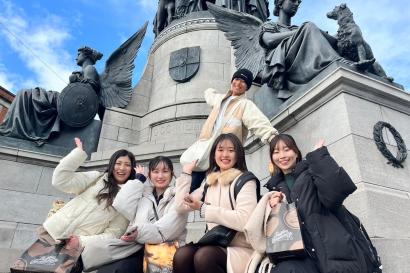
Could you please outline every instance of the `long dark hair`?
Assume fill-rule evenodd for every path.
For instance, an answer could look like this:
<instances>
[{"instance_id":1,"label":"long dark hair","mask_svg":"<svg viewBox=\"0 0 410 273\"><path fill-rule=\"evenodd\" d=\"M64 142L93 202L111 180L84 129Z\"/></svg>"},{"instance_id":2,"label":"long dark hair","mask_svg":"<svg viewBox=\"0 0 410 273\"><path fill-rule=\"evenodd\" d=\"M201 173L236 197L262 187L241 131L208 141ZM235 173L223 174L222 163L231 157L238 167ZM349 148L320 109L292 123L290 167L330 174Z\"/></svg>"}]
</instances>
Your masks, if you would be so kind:
<instances>
[{"instance_id":1,"label":"long dark hair","mask_svg":"<svg viewBox=\"0 0 410 273\"><path fill-rule=\"evenodd\" d=\"M300 162L302 159L302 155L294 139L291 135L285 134L279 134L274 137L271 141L269 145L270 147L269 152L270 150L270 159L275 169L273 173L274 174L278 173L280 171L279 167L275 165L272 159L272 156L276 146L279 141L283 141L287 147L295 152L297 156L296 163Z\"/></svg>"},{"instance_id":2,"label":"long dark hair","mask_svg":"<svg viewBox=\"0 0 410 273\"><path fill-rule=\"evenodd\" d=\"M168 157L164 156L157 156L149 161L148 170L148 177L151 178L151 172L161 163L162 163L169 168L168 169L171 171L171 177L175 177L173 165L172 161Z\"/></svg>"},{"instance_id":3,"label":"long dark hair","mask_svg":"<svg viewBox=\"0 0 410 273\"><path fill-rule=\"evenodd\" d=\"M215 155L218 144L222 142L223 141L227 140L231 141L234 147L236 158L236 162L233 168L235 168L243 172L248 170L247 169L244 149L241 142L237 136L231 133L226 133L228 134L222 134L217 137L214 142L211 148L209 159L209 169L207 170L207 174L208 174L214 171L218 171L221 169L220 168L217 164L215 159Z\"/></svg>"},{"instance_id":4,"label":"long dark hair","mask_svg":"<svg viewBox=\"0 0 410 273\"><path fill-rule=\"evenodd\" d=\"M104 187L101 189L96 197L99 204L104 200L106 200L106 208L111 206L115 197L119 190L119 187L114 177L114 169L117 159L121 157L126 156L130 159L131 163L131 171L130 175L127 180L135 179L135 169L134 169L136 162L134 154L126 150L122 149L115 152L110 158L108 166L106 170L107 178L104 178Z\"/></svg>"}]
</instances>

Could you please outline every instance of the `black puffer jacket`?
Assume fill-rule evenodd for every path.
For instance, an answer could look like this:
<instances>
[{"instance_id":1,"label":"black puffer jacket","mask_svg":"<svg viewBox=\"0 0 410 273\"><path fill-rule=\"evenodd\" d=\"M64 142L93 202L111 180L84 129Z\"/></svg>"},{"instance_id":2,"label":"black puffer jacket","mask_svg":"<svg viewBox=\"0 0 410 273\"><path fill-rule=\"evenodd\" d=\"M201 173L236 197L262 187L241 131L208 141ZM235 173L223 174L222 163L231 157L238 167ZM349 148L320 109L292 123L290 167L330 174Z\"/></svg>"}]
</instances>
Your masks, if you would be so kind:
<instances>
[{"instance_id":1,"label":"black puffer jacket","mask_svg":"<svg viewBox=\"0 0 410 273\"><path fill-rule=\"evenodd\" d=\"M341 205L346 197L357 188L343 168L339 167L329 153L326 147L322 147L306 155L306 160L298 163L292 175L295 177L295 184L290 192L282 174L272 177L265 186L271 191L280 191L285 194L289 202L295 202L299 216L306 250L311 257L316 260L319 267L322 273L362 273L367 272L364 257L352 235L348 232L343 221L339 219L346 209Z\"/></svg>"}]
</instances>

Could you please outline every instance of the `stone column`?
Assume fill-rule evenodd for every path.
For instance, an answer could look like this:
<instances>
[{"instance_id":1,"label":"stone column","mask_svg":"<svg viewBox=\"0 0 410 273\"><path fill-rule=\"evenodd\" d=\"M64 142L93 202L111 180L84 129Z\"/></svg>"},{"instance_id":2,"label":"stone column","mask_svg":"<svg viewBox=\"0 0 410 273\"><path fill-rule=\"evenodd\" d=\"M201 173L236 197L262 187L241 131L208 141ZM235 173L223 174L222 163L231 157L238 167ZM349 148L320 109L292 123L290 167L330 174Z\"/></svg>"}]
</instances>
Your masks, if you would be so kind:
<instances>
[{"instance_id":1,"label":"stone column","mask_svg":"<svg viewBox=\"0 0 410 273\"><path fill-rule=\"evenodd\" d=\"M223 33L218 30L215 21L207 11L193 13L179 20L174 21L157 36L150 50L149 58L143 76L135 88L132 100L125 110L119 109L113 109L107 110L103 125L98 152L93 155L93 159L105 158L104 154L108 154L115 149L125 147L135 150L137 154L141 154L140 145L155 147L165 146L155 150L159 152L178 151L175 155L180 154L187 147L196 140L200 132L201 128L211 109L204 101L204 90L211 87L216 89L223 94L228 90L233 69L231 48ZM170 56L172 52L187 47L200 47L200 57L199 70L188 82L180 83L175 81L171 78L169 70Z\"/></svg>"}]
</instances>

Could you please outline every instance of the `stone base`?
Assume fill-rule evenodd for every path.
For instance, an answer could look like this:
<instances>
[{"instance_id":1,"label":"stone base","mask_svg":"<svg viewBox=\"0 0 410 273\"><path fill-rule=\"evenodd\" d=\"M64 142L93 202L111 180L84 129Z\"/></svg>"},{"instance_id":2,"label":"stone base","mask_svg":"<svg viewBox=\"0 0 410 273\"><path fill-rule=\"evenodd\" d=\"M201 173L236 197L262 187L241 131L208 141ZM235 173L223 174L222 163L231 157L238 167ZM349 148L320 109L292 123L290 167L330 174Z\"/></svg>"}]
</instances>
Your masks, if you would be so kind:
<instances>
[{"instance_id":1,"label":"stone base","mask_svg":"<svg viewBox=\"0 0 410 273\"><path fill-rule=\"evenodd\" d=\"M28 151L44 154L63 156L70 152L75 147L74 138L79 137L82 141L84 145L84 149L89 155L97 150L98 142L102 124L100 120L93 120L88 126L81 128L75 128L69 127L61 123L61 131L57 134L53 134L47 142L41 146L36 145L35 142L27 140L8 137L4 136L0 136L0 146L17 149L17 150Z\"/></svg>"},{"instance_id":2,"label":"stone base","mask_svg":"<svg viewBox=\"0 0 410 273\"><path fill-rule=\"evenodd\" d=\"M326 80L328 76L334 73L334 71L340 68L344 68L358 73L370 78L380 81L395 88L398 88L404 90L403 86L397 83L389 81L374 74L363 72L361 72L355 68L347 64L338 61L331 64L308 83L303 85L297 86L295 89L291 90L293 96L286 100L278 99L277 97L278 91L273 89L269 87L265 84L260 89L254 96L254 102L261 110L266 116L270 118L283 111L290 105L307 92L305 91L312 89L317 85Z\"/></svg>"}]
</instances>

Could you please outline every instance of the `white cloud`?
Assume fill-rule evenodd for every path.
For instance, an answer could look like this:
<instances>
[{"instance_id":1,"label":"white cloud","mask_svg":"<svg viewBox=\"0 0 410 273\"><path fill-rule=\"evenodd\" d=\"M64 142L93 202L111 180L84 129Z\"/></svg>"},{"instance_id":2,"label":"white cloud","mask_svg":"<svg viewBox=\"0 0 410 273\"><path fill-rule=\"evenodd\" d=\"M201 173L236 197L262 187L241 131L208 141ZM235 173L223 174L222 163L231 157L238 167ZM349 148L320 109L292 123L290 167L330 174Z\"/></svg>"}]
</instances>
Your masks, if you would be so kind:
<instances>
[{"instance_id":1,"label":"white cloud","mask_svg":"<svg viewBox=\"0 0 410 273\"><path fill-rule=\"evenodd\" d=\"M14 87L15 87L13 81L2 64L0 64L0 86L1 86L12 92L15 92Z\"/></svg>"},{"instance_id":2,"label":"white cloud","mask_svg":"<svg viewBox=\"0 0 410 273\"><path fill-rule=\"evenodd\" d=\"M73 69L71 56L63 47L65 41L70 38L70 34L68 30L64 28L60 18L56 16L51 15L41 18L41 21L31 21L24 19L29 17L25 15L24 10L14 6L10 1L4 0L0 2L3 11L0 17L0 22L2 26L0 33L4 38L2 38L17 54L20 59L34 75L32 79L26 79L12 83L15 88L28 88L40 86L50 90L61 91L66 85L68 81L68 77ZM27 83L36 83L35 86L24 86L25 81Z\"/></svg>"}]
</instances>

